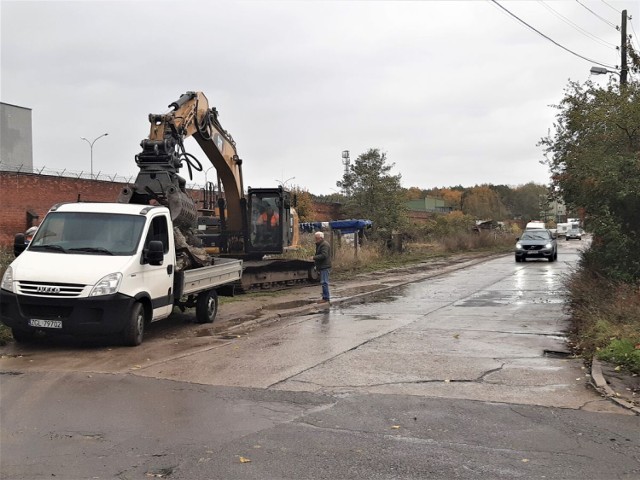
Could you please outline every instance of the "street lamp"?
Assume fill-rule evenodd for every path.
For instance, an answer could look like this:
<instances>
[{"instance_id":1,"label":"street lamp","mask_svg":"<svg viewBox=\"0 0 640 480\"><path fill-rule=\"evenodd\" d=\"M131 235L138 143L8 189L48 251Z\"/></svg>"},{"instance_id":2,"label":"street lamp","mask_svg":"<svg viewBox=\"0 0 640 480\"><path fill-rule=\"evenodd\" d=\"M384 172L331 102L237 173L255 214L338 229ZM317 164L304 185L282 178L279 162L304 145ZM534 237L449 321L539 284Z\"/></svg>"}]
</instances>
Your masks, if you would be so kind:
<instances>
[{"instance_id":1,"label":"street lamp","mask_svg":"<svg viewBox=\"0 0 640 480\"><path fill-rule=\"evenodd\" d=\"M91 157L91 177L93 180L93 146L96 141L101 138L108 135L108 133L104 133L96 138L92 141L91 141L84 137L80 137L80 138L88 143L89 143L90 147Z\"/></svg>"},{"instance_id":2,"label":"street lamp","mask_svg":"<svg viewBox=\"0 0 640 480\"><path fill-rule=\"evenodd\" d=\"M620 76L620 73L606 68L600 67L592 66L590 70L591 75L592 74L599 75L610 73Z\"/></svg>"},{"instance_id":3,"label":"street lamp","mask_svg":"<svg viewBox=\"0 0 640 480\"><path fill-rule=\"evenodd\" d=\"M205 178L205 186L207 183L207 175L210 170L216 167L212 166L210 167L206 170L204 174Z\"/></svg>"}]
</instances>

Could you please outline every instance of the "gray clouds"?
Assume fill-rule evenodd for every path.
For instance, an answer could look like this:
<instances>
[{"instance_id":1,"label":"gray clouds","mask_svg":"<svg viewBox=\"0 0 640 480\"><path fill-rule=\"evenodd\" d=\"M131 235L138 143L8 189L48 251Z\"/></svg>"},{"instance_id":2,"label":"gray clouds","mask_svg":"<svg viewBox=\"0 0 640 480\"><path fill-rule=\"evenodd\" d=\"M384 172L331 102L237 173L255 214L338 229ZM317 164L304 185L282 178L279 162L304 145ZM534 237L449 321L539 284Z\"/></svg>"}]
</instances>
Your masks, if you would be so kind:
<instances>
[{"instance_id":1,"label":"gray clouds","mask_svg":"<svg viewBox=\"0 0 640 480\"><path fill-rule=\"evenodd\" d=\"M94 147L94 171L125 175L138 172L133 159L148 131L147 114L167 111L167 105L187 90L202 90L220 113L221 123L236 139L240 156L244 159L245 185L264 186L295 176L295 182L315 193L329 193L342 173L341 150L349 149L353 158L373 146L384 150L407 186L429 187L486 183L518 185L532 181L546 184L548 176L537 141L551 128L555 113L548 105L559 102L568 80L588 80L590 63L572 56L515 22L489 2L203 2L11 2L1 2L1 101L33 109L34 165L88 171L89 148L79 137L94 138L109 131ZM583 36L536 2L505 2L507 8L570 49L608 64L618 64L619 53ZM619 33L573 2L554 2L549 5L579 25L613 44L619 43ZM619 15L602 2L586 3L614 23L620 24ZM638 14L637 2L611 1L609 5ZM194 142L188 142L189 149L208 169L207 160ZM203 183L204 175L199 172L193 180Z\"/></svg>"}]
</instances>

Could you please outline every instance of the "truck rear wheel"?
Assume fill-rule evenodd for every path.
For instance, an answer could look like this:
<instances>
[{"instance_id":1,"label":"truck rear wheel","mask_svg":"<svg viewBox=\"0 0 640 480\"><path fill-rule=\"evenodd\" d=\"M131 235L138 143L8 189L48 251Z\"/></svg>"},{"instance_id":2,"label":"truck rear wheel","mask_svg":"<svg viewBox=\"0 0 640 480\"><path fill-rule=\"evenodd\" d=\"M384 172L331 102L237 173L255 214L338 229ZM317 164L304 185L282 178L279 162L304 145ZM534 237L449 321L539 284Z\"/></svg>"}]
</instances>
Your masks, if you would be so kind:
<instances>
[{"instance_id":1,"label":"truck rear wheel","mask_svg":"<svg viewBox=\"0 0 640 480\"><path fill-rule=\"evenodd\" d=\"M145 315L144 306L139 302L135 302L132 307L128 321L123 333L124 344L127 346L137 346L141 344L143 339L144 333Z\"/></svg>"},{"instance_id":2,"label":"truck rear wheel","mask_svg":"<svg viewBox=\"0 0 640 480\"><path fill-rule=\"evenodd\" d=\"M208 323L213 323L217 313L218 303L218 298L216 290L209 290L199 294L197 298L196 309L196 321L201 324Z\"/></svg>"}]
</instances>

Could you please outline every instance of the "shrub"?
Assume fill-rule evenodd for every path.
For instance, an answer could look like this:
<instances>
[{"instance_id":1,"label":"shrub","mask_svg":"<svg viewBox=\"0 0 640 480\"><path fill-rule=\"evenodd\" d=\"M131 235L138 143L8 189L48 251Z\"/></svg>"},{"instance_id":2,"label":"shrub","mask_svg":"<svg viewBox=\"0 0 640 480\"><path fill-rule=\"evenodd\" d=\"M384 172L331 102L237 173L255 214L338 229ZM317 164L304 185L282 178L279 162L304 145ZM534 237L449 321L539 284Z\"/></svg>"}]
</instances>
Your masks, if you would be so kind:
<instances>
[{"instance_id":1,"label":"shrub","mask_svg":"<svg viewBox=\"0 0 640 480\"><path fill-rule=\"evenodd\" d=\"M0 247L0 278L3 276L5 271L14 258L12 250L6 247ZM10 329L3 324L0 323L0 345L5 345L12 337Z\"/></svg>"},{"instance_id":2,"label":"shrub","mask_svg":"<svg viewBox=\"0 0 640 480\"><path fill-rule=\"evenodd\" d=\"M634 373L640 373L639 350L634 349L640 342L640 292L638 285L612 281L581 266L567 281L568 309L571 315L571 325L570 338L576 349L589 361L596 353L599 358L608 359L615 358L615 362Z\"/></svg>"},{"instance_id":3,"label":"shrub","mask_svg":"<svg viewBox=\"0 0 640 480\"><path fill-rule=\"evenodd\" d=\"M614 339L603 349L597 352L597 358L609 362L625 368L630 371L636 373L640 373L640 345L637 344L628 339Z\"/></svg>"}]
</instances>

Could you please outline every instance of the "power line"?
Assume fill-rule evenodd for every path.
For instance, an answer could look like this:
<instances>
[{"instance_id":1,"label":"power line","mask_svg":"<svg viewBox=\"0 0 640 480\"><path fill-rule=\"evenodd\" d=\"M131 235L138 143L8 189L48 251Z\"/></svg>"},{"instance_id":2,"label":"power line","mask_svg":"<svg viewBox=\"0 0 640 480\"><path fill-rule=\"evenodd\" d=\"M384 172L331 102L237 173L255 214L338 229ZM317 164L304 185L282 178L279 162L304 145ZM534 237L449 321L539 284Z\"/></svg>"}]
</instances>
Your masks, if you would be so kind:
<instances>
[{"instance_id":1,"label":"power line","mask_svg":"<svg viewBox=\"0 0 640 480\"><path fill-rule=\"evenodd\" d=\"M538 4L539 3L555 15L566 23L574 27L578 31L584 35L605 46L609 46L609 48L616 49L617 45L611 43L604 40L589 32L573 22L569 19L561 14L541 0L538 0Z\"/></svg>"},{"instance_id":2,"label":"power line","mask_svg":"<svg viewBox=\"0 0 640 480\"><path fill-rule=\"evenodd\" d=\"M610 22L590 9L578 0L576 0L577 3L590 12L595 16L607 24L615 29L617 29L616 25Z\"/></svg>"},{"instance_id":3,"label":"power line","mask_svg":"<svg viewBox=\"0 0 640 480\"><path fill-rule=\"evenodd\" d=\"M551 38L541 32L514 14L503 6L496 0L490 0L495 4L514 18L544 38L548 40L557 46L577 57L578 57L591 63L594 63L609 69L617 69L617 67L599 62L596 61L583 56L575 52L560 44Z\"/></svg>"},{"instance_id":4,"label":"power line","mask_svg":"<svg viewBox=\"0 0 640 480\"><path fill-rule=\"evenodd\" d=\"M619 14L623 13L622 12L618 10L614 7L609 4L604 0L601 0L602 2L603 3L615 11Z\"/></svg>"}]
</instances>

